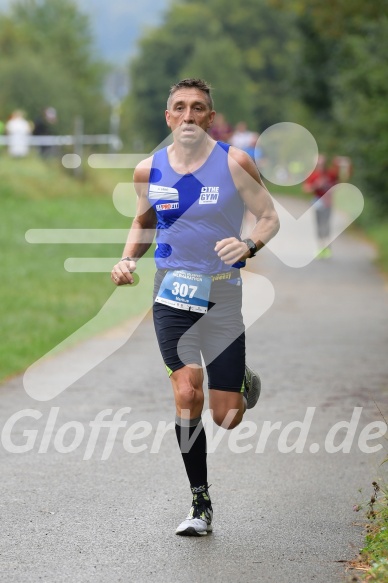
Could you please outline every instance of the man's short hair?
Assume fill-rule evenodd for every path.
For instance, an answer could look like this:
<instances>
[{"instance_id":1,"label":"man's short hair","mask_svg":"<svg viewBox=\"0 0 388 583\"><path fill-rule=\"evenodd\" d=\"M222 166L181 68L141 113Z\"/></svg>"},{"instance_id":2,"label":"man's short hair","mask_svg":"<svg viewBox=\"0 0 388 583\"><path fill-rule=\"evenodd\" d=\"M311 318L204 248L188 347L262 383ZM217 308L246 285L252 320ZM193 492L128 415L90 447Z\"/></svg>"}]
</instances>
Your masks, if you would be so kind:
<instances>
[{"instance_id":1,"label":"man's short hair","mask_svg":"<svg viewBox=\"0 0 388 583\"><path fill-rule=\"evenodd\" d=\"M207 100L210 108L212 110L214 109L214 105L213 100L211 93L211 86L205 81L201 79L193 78L188 78L180 81L176 83L171 87L167 102L167 109L170 107L171 98L175 92L183 88L192 88L197 89L203 92L207 96Z\"/></svg>"}]
</instances>

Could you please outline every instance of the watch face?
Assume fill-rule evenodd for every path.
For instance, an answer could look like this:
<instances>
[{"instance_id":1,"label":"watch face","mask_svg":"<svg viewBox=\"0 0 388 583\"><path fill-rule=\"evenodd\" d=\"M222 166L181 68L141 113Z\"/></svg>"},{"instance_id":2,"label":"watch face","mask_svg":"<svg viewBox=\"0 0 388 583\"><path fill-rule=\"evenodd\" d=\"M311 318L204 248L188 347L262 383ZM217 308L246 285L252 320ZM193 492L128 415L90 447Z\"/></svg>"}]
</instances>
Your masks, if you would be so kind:
<instances>
[{"instance_id":1,"label":"watch face","mask_svg":"<svg viewBox=\"0 0 388 583\"><path fill-rule=\"evenodd\" d=\"M250 251L250 257L253 257L255 254L257 250L255 243L250 239L243 240L247 245Z\"/></svg>"}]
</instances>

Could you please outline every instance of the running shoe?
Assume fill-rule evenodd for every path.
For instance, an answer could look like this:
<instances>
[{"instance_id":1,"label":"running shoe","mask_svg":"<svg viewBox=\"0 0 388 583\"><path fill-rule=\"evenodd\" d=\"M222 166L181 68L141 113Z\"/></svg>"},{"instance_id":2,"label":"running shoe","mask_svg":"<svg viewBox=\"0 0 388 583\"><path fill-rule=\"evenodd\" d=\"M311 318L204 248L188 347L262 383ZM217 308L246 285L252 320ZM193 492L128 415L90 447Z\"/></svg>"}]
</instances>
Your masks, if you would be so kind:
<instances>
[{"instance_id":1,"label":"running shoe","mask_svg":"<svg viewBox=\"0 0 388 583\"><path fill-rule=\"evenodd\" d=\"M191 508L187 517L178 527L176 530L176 534L184 536L204 536L212 531L212 524L213 512L208 492L206 491L199 493L194 493L195 488L192 488L193 494L193 500Z\"/></svg>"},{"instance_id":2,"label":"running shoe","mask_svg":"<svg viewBox=\"0 0 388 583\"><path fill-rule=\"evenodd\" d=\"M259 398L261 391L261 381L259 375L245 364L245 371L244 384L245 388L244 395L247 401L247 409L253 408L256 404Z\"/></svg>"}]
</instances>

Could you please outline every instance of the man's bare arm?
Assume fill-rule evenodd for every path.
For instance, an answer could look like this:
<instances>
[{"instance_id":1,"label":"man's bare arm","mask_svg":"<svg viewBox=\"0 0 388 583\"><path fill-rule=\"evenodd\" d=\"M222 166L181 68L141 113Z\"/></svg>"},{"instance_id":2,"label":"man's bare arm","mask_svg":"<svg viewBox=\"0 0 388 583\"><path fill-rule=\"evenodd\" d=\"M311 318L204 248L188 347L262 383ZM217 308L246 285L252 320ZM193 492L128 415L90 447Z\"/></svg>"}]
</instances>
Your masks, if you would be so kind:
<instances>
[{"instance_id":1,"label":"man's bare arm","mask_svg":"<svg viewBox=\"0 0 388 583\"><path fill-rule=\"evenodd\" d=\"M248 154L232 146L229 150L229 165L234 182L247 208L256 217L257 222L249 237L256 245L257 249L262 248L278 231L280 226L278 216L274 207L272 199L268 191L262 181L258 170L255 164ZM218 242L215 249L219 256L226 264L231 265L239 260L245 260L250 256L250 252L246 244L235 238L229 238Z\"/></svg>"},{"instance_id":2,"label":"man's bare arm","mask_svg":"<svg viewBox=\"0 0 388 583\"><path fill-rule=\"evenodd\" d=\"M111 278L116 285L132 284L134 280L132 273L136 268L136 261L144 255L152 244L153 236L156 224L156 216L154 210L150 205L147 197L152 157L141 162L136 168L134 174L134 183L138 198L137 205L136 215L133 220L123 252L122 257L127 257L131 260L120 260L113 268L111 274Z\"/></svg>"}]
</instances>

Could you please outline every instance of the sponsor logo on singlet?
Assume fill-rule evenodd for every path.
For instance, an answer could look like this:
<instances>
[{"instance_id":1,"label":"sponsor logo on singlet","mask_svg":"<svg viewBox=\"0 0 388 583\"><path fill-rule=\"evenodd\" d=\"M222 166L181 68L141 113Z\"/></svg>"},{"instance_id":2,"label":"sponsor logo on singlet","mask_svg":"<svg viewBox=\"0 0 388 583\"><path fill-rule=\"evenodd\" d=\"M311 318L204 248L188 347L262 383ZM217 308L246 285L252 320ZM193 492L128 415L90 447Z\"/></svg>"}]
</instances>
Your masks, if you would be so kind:
<instances>
[{"instance_id":1,"label":"sponsor logo on singlet","mask_svg":"<svg viewBox=\"0 0 388 583\"><path fill-rule=\"evenodd\" d=\"M157 211L166 211L176 209L180 208L179 207L179 203L177 202L175 203L167 203L157 204L155 207Z\"/></svg>"},{"instance_id":2,"label":"sponsor logo on singlet","mask_svg":"<svg viewBox=\"0 0 388 583\"><path fill-rule=\"evenodd\" d=\"M201 191L199 200L199 204L215 204L218 202L219 192L219 186L206 186L201 188Z\"/></svg>"}]
</instances>

